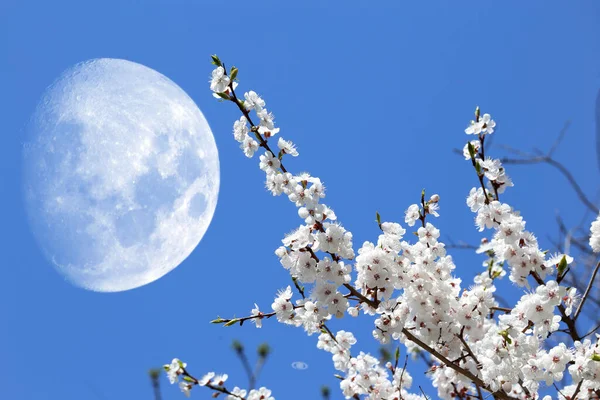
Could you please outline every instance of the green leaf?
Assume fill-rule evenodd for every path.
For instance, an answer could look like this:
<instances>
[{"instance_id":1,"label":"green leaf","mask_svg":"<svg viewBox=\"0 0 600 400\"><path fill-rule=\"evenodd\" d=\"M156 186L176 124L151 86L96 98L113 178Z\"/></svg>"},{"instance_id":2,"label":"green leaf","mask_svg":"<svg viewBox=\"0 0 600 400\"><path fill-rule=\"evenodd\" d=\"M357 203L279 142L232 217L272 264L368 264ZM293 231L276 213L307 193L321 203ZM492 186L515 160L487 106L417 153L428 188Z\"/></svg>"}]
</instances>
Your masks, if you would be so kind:
<instances>
[{"instance_id":1,"label":"green leaf","mask_svg":"<svg viewBox=\"0 0 600 400\"><path fill-rule=\"evenodd\" d=\"M593 355L591 357L592 360L598 362L600 361L600 354L596 353L593 353Z\"/></svg>"},{"instance_id":2,"label":"green leaf","mask_svg":"<svg viewBox=\"0 0 600 400\"><path fill-rule=\"evenodd\" d=\"M396 363L398 362L400 354L400 347L397 347L396 351L395 352L395 359Z\"/></svg>"},{"instance_id":3,"label":"green leaf","mask_svg":"<svg viewBox=\"0 0 600 400\"><path fill-rule=\"evenodd\" d=\"M475 111L475 115L476 121L479 121L480 115L480 110L479 106L477 106Z\"/></svg>"},{"instance_id":4,"label":"green leaf","mask_svg":"<svg viewBox=\"0 0 600 400\"><path fill-rule=\"evenodd\" d=\"M558 271L558 275L561 276L565 270L568 264L567 265L567 260L565 255L563 255L563 256L558 264L558 268L557 266Z\"/></svg>"},{"instance_id":5,"label":"green leaf","mask_svg":"<svg viewBox=\"0 0 600 400\"><path fill-rule=\"evenodd\" d=\"M378 225L381 229L381 218L379 213L377 211L376 213L376 220L378 224Z\"/></svg>"},{"instance_id":6,"label":"green leaf","mask_svg":"<svg viewBox=\"0 0 600 400\"><path fill-rule=\"evenodd\" d=\"M223 318L217 317L218 318L209 322L215 324L222 323L226 320L221 319Z\"/></svg>"},{"instance_id":7,"label":"green leaf","mask_svg":"<svg viewBox=\"0 0 600 400\"><path fill-rule=\"evenodd\" d=\"M211 59L212 59L211 63L214 65L218 66L222 66L222 62L221 61L217 55L211 55Z\"/></svg>"},{"instance_id":8,"label":"green leaf","mask_svg":"<svg viewBox=\"0 0 600 400\"><path fill-rule=\"evenodd\" d=\"M482 176L483 175L482 173L480 164L477 162L475 162L475 168L478 175L478 176Z\"/></svg>"},{"instance_id":9,"label":"green leaf","mask_svg":"<svg viewBox=\"0 0 600 400\"><path fill-rule=\"evenodd\" d=\"M468 148L469 154L472 160L473 159L475 158L475 149L471 142L468 142Z\"/></svg>"},{"instance_id":10,"label":"green leaf","mask_svg":"<svg viewBox=\"0 0 600 400\"><path fill-rule=\"evenodd\" d=\"M187 382L194 383L196 383L196 381L190 377L188 376L183 376L183 380Z\"/></svg>"},{"instance_id":11,"label":"green leaf","mask_svg":"<svg viewBox=\"0 0 600 400\"><path fill-rule=\"evenodd\" d=\"M512 344L512 340L509 335L507 330L504 330L497 333L502 336L506 341L508 344Z\"/></svg>"},{"instance_id":12,"label":"green leaf","mask_svg":"<svg viewBox=\"0 0 600 400\"><path fill-rule=\"evenodd\" d=\"M238 321L238 319L233 319L229 321L224 324L225 327L231 326L237 323Z\"/></svg>"},{"instance_id":13,"label":"green leaf","mask_svg":"<svg viewBox=\"0 0 600 400\"><path fill-rule=\"evenodd\" d=\"M231 99L229 95L227 93L221 92L216 94L218 95L218 96L226 100L230 100Z\"/></svg>"},{"instance_id":14,"label":"green leaf","mask_svg":"<svg viewBox=\"0 0 600 400\"><path fill-rule=\"evenodd\" d=\"M183 368L181 369L185 368L184 363L180 360L178 360L178 365L179 363L180 368Z\"/></svg>"},{"instance_id":15,"label":"green leaf","mask_svg":"<svg viewBox=\"0 0 600 400\"><path fill-rule=\"evenodd\" d=\"M230 73L230 77L231 81L234 81L236 79L238 72L238 70L235 66L231 68Z\"/></svg>"}]
</instances>

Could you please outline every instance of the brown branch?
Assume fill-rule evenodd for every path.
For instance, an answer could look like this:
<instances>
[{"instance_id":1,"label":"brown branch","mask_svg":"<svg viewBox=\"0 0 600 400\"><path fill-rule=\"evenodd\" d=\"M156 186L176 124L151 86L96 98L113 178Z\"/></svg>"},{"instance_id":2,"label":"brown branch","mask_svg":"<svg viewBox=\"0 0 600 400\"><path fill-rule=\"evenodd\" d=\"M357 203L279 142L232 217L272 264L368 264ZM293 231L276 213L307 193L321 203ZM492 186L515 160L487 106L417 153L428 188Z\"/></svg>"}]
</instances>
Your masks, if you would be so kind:
<instances>
[{"instance_id":1,"label":"brown branch","mask_svg":"<svg viewBox=\"0 0 600 400\"><path fill-rule=\"evenodd\" d=\"M549 156L545 155L546 156L533 156L529 158L523 159L501 158L500 161L504 164L511 164L515 165L524 164L533 164L546 163L558 169L569 182L582 203L590 210L596 214L600 212L597 206L592 203L585 194L569 170L563 165Z\"/></svg>"},{"instance_id":2,"label":"brown branch","mask_svg":"<svg viewBox=\"0 0 600 400\"><path fill-rule=\"evenodd\" d=\"M573 317L573 320L576 320L582 310L583 306L585 302L588 297L592 287L597 273L600 268L600 262L598 262L593 272L585 292L577 309Z\"/></svg>"},{"instance_id":3,"label":"brown branch","mask_svg":"<svg viewBox=\"0 0 600 400\"><path fill-rule=\"evenodd\" d=\"M471 380L476 385L491 393L495 398L503 400L516 400L516 398L510 396L502 391L493 391L478 377L469 371L457 365L448 359L436 350L432 348L415 336L404 327L401 332L410 340L437 358L447 366L462 375Z\"/></svg>"}]
</instances>

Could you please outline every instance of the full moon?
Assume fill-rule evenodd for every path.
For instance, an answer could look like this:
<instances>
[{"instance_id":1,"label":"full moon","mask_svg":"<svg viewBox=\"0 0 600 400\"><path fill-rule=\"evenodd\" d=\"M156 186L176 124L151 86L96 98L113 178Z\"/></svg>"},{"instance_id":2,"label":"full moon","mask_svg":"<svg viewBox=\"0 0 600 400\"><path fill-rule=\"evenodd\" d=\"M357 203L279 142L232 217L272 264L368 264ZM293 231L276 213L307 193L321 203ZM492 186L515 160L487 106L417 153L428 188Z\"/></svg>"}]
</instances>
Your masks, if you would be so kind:
<instances>
[{"instance_id":1,"label":"full moon","mask_svg":"<svg viewBox=\"0 0 600 400\"><path fill-rule=\"evenodd\" d=\"M63 73L46 91L28 125L23 153L24 163L24 196L30 224L35 237L48 260L74 285L98 292L125 291L153 282L175 268L188 257L203 237L212 219L217 202L219 187L219 162L216 144L210 128L201 111L184 91L168 78L154 70L130 61L115 59L95 59L74 66Z\"/></svg>"}]
</instances>

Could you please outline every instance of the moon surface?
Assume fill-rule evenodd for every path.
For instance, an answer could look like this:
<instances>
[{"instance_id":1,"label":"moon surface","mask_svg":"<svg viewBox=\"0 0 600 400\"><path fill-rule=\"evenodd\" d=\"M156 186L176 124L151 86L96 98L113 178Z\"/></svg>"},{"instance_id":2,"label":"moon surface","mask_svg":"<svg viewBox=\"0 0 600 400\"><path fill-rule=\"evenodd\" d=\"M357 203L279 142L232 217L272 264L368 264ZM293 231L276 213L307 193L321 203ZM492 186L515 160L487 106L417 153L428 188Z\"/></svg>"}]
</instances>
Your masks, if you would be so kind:
<instances>
[{"instance_id":1,"label":"moon surface","mask_svg":"<svg viewBox=\"0 0 600 400\"><path fill-rule=\"evenodd\" d=\"M74 66L63 73L45 92L27 128L27 136L24 148L24 195L30 223L35 237L47 258L73 284L93 291L112 292L128 290L153 282L175 268L188 257L203 237L212 219L217 202L219 187L219 162L216 144L210 128L201 111L182 89L162 74L140 64L120 59L95 59Z\"/></svg>"}]
</instances>

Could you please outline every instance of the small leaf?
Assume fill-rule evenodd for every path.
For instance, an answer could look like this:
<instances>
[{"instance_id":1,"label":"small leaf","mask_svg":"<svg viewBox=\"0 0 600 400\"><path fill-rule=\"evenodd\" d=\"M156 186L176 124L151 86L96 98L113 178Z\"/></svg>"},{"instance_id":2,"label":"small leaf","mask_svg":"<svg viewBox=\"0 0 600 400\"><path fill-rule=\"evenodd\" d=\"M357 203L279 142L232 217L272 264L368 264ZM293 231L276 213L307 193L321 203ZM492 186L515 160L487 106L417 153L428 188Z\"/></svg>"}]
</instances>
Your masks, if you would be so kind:
<instances>
[{"instance_id":1,"label":"small leaf","mask_svg":"<svg viewBox=\"0 0 600 400\"><path fill-rule=\"evenodd\" d=\"M507 330L503 330L497 333L504 338L508 344L512 344L512 340L509 335Z\"/></svg>"},{"instance_id":2,"label":"small leaf","mask_svg":"<svg viewBox=\"0 0 600 400\"><path fill-rule=\"evenodd\" d=\"M230 71L230 77L231 81L234 81L236 78L238 73L238 69L236 67L232 67Z\"/></svg>"},{"instance_id":3,"label":"small leaf","mask_svg":"<svg viewBox=\"0 0 600 400\"><path fill-rule=\"evenodd\" d=\"M592 360L598 362L600 361L600 354L596 353L593 353L593 355L591 357Z\"/></svg>"},{"instance_id":4,"label":"small leaf","mask_svg":"<svg viewBox=\"0 0 600 400\"><path fill-rule=\"evenodd\" d=\"M210 62L214 65L218 66L222 66L222 62L221 61L217 55L211 55L212 61Z\"/></svg>"},{"instance_id":5,"label":"small leaf","mask_svg":"<svg viewBox=\"0 0 600 400\"><path fill-rule=\"evenodd\" d=\"M477 122L479 121L480 115L480 110L479 106L477 106L475 112L475 117Z\"/></svg>"},{"instance_id":6,"label":"small leaf","mask_svg":"<svg viewBox=\"0 0 600 400\"><path fill-rule=\"evenodd\" d=\"M476 158L475 157L475 149L471 142L468 142L468 151L471 158L472 159Z\"/></svg>"},{"instance_id":7,"label":"small leaf","mask_svg":"<svg viewBox=\"0 0 600 400\"><path fill-rule=\"evenodd\" d=\"M226 327L231 326L237 323L238 321L238 319L234 319L230 320L223 325Z\"/></svg>"},{"instance_id":8,"label":"small leaf","mask_svg":"<svg viewBox=\"0 0 600 400\"><path fill-rule=\"evenodd\" d=\"M228 94L224 92L219 92L221 93L217 93L218 96L226 100L230 100L231 99L229 95Z\"/></svg>"},{"instance_id":9,"label":"small leaf","mask_svg":"<svg viewBox=\"0 0 600 400\"><path fill-rule=\"evenodd\" d=\"M216 324L225 322L226 321L219 317L216 317L218 318L209 322L215 324Z\"/></svg>"},{"instance_id":10,"label":"small leaf","mask_svg":"<svg viewBox=\"0 0 600 400\"><path fill-rule=\"evenodd\" d=\"M183 380L187 382L194 383L196 383L194 379L188 376L183 376Z\"/></svg>"},{"instance_id":11,"label":"small leaf","mask_svg":"<svg viewBox=\"0 0 600 400\"><path fill-rule=\"evenodd\" d=\"M400 354L400 349L398 346L395 352L395 359L396 363L398 362Z\"/></svg>"},{"instance_id":12,"label":"small leaf","mask_svg":"<svg viewBox=\"0 0 600 400\"><path fill-rule=\"evenodd\" d=\"M563 256L558 264L558 268L557 266L558 271L558 275L561 276L565 270L568 264L567 261L565 254Z\"/></svg>"},{"instance_id":13,"label":"small leaf","mask_svg":"<svg viewBox=\"0 0 600 400\"><path fill-rule=\"evenodd\" d=\"M378 224L378 225L380 228L381 230L381 218L379 213L377 211L376 214L376 220Z\"/></svg>"}]
</instances>

